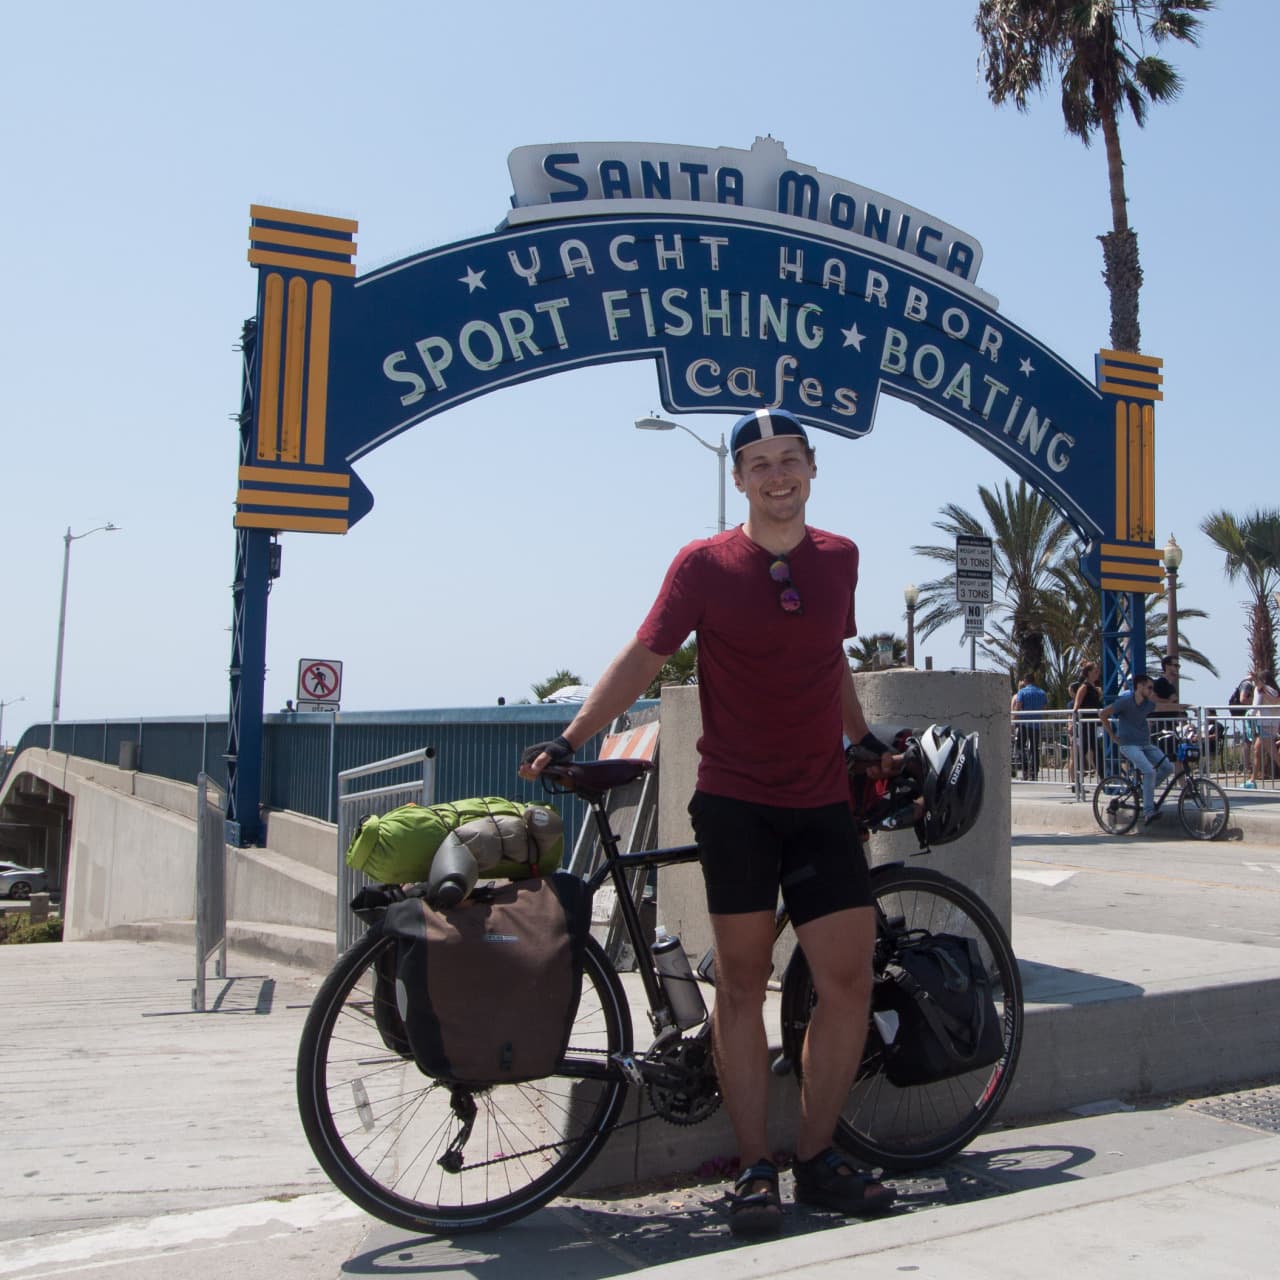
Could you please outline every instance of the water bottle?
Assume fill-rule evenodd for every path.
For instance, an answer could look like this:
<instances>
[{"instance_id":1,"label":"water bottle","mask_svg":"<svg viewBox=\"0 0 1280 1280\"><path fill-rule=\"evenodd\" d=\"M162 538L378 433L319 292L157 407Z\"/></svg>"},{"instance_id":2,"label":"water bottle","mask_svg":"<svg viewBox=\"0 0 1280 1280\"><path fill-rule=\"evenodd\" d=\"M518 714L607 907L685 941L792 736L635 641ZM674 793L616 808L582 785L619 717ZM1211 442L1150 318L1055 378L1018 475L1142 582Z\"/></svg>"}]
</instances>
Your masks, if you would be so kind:
<instances>
[{"instance_id":1,"label":"water bottle","mask_svg":"<svg viewBox=\"0 0 1280 1280\"><path fill-rule=\"evenodd\" d=\"M704 1000L678 936L670 934L659 924L651 949L662 986L677 1024L683 1030L697 1025L706 1019L707 1013Z\"/></svg>"},{"instance_id":2,"label":"water bottle","mask_svg":"<svg viewBox=\"0 0 1280 1280\"><path fill-rule=\"evenodd\" d=\"M478 865L470 850L450 832L434 855L426 883L426 900L437 909L446 909L456 905L469 894L478 876Z\"/></svg>"}]
</instances>

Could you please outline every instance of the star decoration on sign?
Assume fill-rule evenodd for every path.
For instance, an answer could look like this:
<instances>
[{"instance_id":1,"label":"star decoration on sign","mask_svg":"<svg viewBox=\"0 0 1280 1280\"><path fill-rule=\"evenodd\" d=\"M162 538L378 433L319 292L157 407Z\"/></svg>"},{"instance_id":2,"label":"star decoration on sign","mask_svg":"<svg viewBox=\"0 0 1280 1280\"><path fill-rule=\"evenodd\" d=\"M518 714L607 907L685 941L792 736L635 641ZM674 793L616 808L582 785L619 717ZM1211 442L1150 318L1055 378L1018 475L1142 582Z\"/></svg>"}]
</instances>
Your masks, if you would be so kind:
<instances>
[{"instance_id":1,"label":"star decoration on sign","mask_svg":"<svg viewBox=\"0 0 1280 1280\"><path fill-rule=\"evenodd\" d=\"M1029 376L1034 372L1034 368L1029 358L1023 357L1019 363L1019 369L1022 374Z\"/></svg>"},{"instance_id":2,"label":"star decoration on sign","mask_svg":"<svg viewBox=\"0 0 1280 1280\"><path fill-rule=\"evenodd\" d=\"M862 343L867 335L862 334L858 329L855 322L849 328L842 330L845 340L843 344L844 347L852 346L860 353Z\"/></svg>"},{"instance_id":3,"label":"star decoration on sign","mask_svg":"<svg viewBox=\"0 0 1280 1280\"><path fill-rule=\"evenodd\" d=\"M478 272L468 266L466 275L458 278L460 283L466 284L468 288L468 294L472 293L477 289L484 289L487 287L483 281L484 270Z\"/></svg>"}]
</instances>

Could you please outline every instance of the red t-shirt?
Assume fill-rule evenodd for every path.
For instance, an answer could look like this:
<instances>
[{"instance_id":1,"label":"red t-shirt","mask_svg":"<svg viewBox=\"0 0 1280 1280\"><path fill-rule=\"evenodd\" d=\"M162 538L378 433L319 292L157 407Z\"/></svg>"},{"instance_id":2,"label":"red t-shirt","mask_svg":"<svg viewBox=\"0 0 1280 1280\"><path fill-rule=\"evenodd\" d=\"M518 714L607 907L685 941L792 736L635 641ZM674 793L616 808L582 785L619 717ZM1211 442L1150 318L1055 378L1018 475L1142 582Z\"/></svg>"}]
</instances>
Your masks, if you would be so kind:
<instances>
[{"instance_id":1,"label":"red t-shirt","mask_svg":"<svg viewBox=\"0 0 1280 1280\"><path fill-rule=\"evenodd\" d=\"M671 564L658 597L637 634L639 642L657 654L673 654L693 631L697 633L699 694L702 714L697 787L707 793L784 807L806 808L847 800L848 786L843 756L842 682L848 665L842 641L856 634L854 607L859 555L856 545L843 537L812 528L787 557L792 581L802 601L802 613L788 614L780 605L782 586L771 578L768 568L775 557L737 528L684 547Z\"/></svg>"}]
</instances>

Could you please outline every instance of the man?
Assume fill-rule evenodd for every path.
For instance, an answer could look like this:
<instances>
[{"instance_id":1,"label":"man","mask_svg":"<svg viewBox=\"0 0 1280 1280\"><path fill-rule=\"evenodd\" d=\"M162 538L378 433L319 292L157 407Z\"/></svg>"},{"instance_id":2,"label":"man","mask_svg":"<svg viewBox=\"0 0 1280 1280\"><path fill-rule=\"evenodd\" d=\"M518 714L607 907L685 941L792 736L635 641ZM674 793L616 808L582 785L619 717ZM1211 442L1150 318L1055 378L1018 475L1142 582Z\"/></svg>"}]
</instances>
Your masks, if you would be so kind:
<instances>
[{"instance_id":1,"label":"man","mask_svg":"<svg viewBox=\"0 0 1280 1280\"><path fill-rule=\"evenodd\" d=\"M668 570L659 595L635 637L616 657L560 739L526 751L521 776L536 777L551 760L562 760L631 705L692 630L697 633L701 730L697 787L689 808L700 853L716 950L717 984L713 1031L718 1076L739 1148L742 1171L731 1199L731 1229L738 1234L774 1234L782 1227L777 1175L766 1136L767 1046L763 1009L774 935L774 908L781 889L820 996L804 1045L800 1129L795 1145L797 1199L847 1213L863 1214L889 1207L895 1193L854 1168L832 1145L834 1130L861 1056L868 1017L874 925L867 869L849 807L842 735L875 751L888 752L868 731L842 643L855 634L854 599L860 554L852 541L804 525L816 456L798 419L782 410L761 410L739 419L731 435L734 483L749 505L745 524L681 549Z\"/></svg>"},{"instance_id":2,"label":"man","mask_svg":"<svg viewBox=\"0 0 1280 1280\"><path fill-rule=\"evenodd\" d=\"M1037 780L1041 740L1041 718L1038 713L1047 706L1048 698L1047 693L1035 683L1030 676L1024 676L1020 681L1018 690L1013 697L1010 710L1022 713L1016 718L1022 763L1022 775L1025 780Z\"/></svg>"},{"instance_id":3,"label":"man","mask_svg":"<svg viewBox=\"0 0 1280 1280\"><path fill-rule=\"evenodd\" d=\"M1100 721L1104 731L1118 747L1121 753L1141 773L1144 823L1148 825L1160 816L1155 807L1154 794L1156 785L1165 780L1176 767L1161 749L1151 744L1149 719L1158 707L1151 677L1145 674L1136 677L1132 692L1122 693L1113 704L1100 710Z\"/></svg>"},{"instance_id":4,"label":"man","mask_svg":"<svg viewBox=\"0 0 1280 1280\"><path fill-rule=\"evenodd\" d=\"M1153 688L1156 701L1156 715L1179 713L1185 710L1185 705L1179 701L1178 682L1180 670L1180 661L1176 656L1166 655L1161 660L1161 673L1153 682Z\"/></svg>"}]
</instances>

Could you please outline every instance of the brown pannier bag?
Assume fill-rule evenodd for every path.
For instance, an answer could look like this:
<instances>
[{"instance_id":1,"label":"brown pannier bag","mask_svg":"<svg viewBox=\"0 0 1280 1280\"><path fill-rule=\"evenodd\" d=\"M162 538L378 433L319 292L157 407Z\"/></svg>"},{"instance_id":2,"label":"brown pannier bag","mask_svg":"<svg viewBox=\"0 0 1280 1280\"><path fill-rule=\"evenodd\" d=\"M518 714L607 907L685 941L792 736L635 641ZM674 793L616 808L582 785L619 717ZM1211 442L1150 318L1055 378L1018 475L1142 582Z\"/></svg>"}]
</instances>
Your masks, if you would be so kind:
<instances>
[{"instance_id":1,"label":"brown pannier bag","mask_svg":"<svg viewBox=\"0 0 1280 1280\"><path fill-rule=\"evenodd\" d=\"M396 1003L414 1061L424 1074L449 1083L481 1086L535 1079L555 1073L566 1050L581 991L583 955L590 926L590 896L582 880L559 871L549 877L478 889L456 906L438 911L416 896L388 906L381 928L396 940Z\"/></svg>"}]
</instances>

